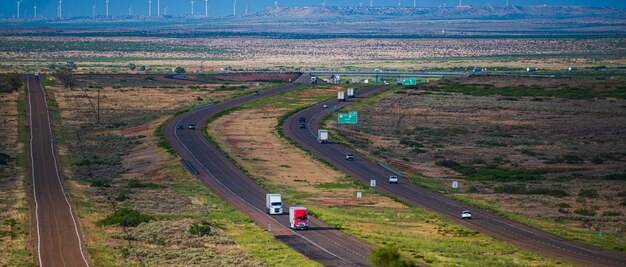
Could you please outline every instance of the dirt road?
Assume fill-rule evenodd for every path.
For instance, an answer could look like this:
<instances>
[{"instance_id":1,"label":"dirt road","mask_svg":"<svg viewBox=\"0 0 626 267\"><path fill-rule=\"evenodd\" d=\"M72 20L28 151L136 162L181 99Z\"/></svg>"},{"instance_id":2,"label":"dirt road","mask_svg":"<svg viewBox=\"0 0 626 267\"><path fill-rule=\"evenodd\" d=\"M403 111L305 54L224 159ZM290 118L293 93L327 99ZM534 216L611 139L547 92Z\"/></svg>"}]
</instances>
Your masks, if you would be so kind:
<instances>
[{"instance_id":1,"label":"dirt road","mask_svg":"<svg viewBox=\"0 0 626 267\"><path fill-rule=\"evenodd\" d=\"M76 218L74 217L70 203L66 196L60 174L60 169L54 147L46 98L38 77L28 76L27 81L29 100L30 126L30 149L33 196L35 206L34 213L34 228L36 233L38 262L40 266L90 266L83 251L79 226Z\"/></svg>"}]
</instances>

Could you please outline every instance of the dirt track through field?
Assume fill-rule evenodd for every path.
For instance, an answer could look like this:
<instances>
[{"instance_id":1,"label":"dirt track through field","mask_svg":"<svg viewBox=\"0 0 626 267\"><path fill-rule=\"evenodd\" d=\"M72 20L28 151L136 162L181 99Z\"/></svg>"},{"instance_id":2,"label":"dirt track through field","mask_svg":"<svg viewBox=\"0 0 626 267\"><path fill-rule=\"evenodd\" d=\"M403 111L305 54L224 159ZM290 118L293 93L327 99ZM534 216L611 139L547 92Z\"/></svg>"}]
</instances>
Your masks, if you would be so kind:
<instances>
[{"instance_id":1,"label":"dirt track through field","mask_svg":"<svg viewBox=\"0 0 626 267\"><path fill-rule=\"evenodd\" d=\"M71 206L64 189L60 176L58 162L55 152L46 98L38 77L30 76L27 81L29 93L30 127L30 148L33 195L35 205L34 214L34 219L37 242L37 250L38 262L40 266L90 266L83 252L81 237L78 223L72 212Z\"/></svg>"}]
</instances>

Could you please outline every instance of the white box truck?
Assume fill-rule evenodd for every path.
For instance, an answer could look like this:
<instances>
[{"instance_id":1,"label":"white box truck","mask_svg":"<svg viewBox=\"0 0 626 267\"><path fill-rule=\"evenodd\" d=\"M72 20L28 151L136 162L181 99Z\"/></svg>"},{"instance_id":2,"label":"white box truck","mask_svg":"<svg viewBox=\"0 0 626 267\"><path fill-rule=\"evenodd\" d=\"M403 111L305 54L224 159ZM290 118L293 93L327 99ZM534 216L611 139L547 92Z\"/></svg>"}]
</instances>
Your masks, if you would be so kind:
<instances>
[{"instance_id":1,"label":"white box truck","mask_svg":"<svg viewBox=\"0 0 626 267\"><path fill-rule=\"evenodd\" d=\"M339 91L337 95L338 102L339 101L345 101L345 91Z\"/></svg>"},{"instance_id":2,"label":"white box truck","mask_svg":"<svg viewBox=\"0 0 626 267\"><path fill-rule=\"evenodd\" d=\"M279 194L266 194L266 210L268 214L283 214L282 196Z\"/></svg>"},{"instance_id":3,"label":"white box truck","mask_svg":"<svg viewBox=\"0 0 626 267\"><path fill-rule=\"evenodd\" d=\"M318 143L327 143L328 139L328 130L326 130L320 129L319 131L318 129L318 134L317 139Z\"/></svg>"},{"instance_id":4,"label":"white box truck","mask_svg":"<svg viewBox=\"0 0 626 267\"><path fill-rule=\"evenodd\" d=\"M292 229L299 230L297 229L306 230L308 229L308 216L306 208L302 207L290 207L289 210L289 214L290 228Z\"/></svg>"},{"instance_id":5,"label":"white box truck","mask_svg":"<svg viewBox=\"0 0 626 267\"><path fill-rule=\"evenodd\" d=\"M354 96L355 98L355 89L353 88L348 88L347 91L347 97L353 98Z\"/></svg>"}]
</instances>

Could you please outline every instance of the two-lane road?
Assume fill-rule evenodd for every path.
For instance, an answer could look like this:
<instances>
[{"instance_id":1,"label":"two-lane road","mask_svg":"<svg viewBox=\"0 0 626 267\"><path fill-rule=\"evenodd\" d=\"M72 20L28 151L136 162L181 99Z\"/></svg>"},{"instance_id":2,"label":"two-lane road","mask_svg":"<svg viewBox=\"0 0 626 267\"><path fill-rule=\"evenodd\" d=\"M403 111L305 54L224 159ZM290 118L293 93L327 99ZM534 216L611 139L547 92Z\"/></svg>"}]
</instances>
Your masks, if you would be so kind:
<instances>
[{"instance_id":1,"label":"two-lane road","mask_svg":"<svg viewBox=\"0 0 626 267\"><path fill-rule=\"evenodd\" d=\"M198 172L197 177L208 187L219 196L240 210L247 214L260 226L267 229L271 226L272 232L277 238L294 248L306 256L327 266L361 266L368 265L369 252L374 246L364 241L345 234L312 217L309 230L305 231L293 231L288 228L288 215L270 216L265 213L265 196L268 192L248 177L230 160L204 138L204 122L217 113L242 104L267 96L287 91L300 86L300 84L293 84L263 91L259 96L252 94L240 97L210 106L201 107L175 117L166 124L164 131L166 139L180 157L190 162ZM197 129L193 130L187 128L190 123L197 123ZM285 211L288 211L289 204L285 202ZM183 125L182 129L177 129L177 125Z\"/></svg>"},{"instance_id":2,"label":"two-lane road","mask_svg":"<svg viewBox=\"0 0 626 267\"><path fill-rule=\"evenodd\" d=\"M367 185L371 179L377 180L376 190L385 194L394 196L414 206L429 209L455 222L528 250L560 259L590 266L626 266L626 254L610 251L564 239L557 236L493 214L476 208L469 208L464 204L441 195L419 187L400 177L400 184L389 184L387 179L391 175L395 175L377 164L356 156L356 160L348 162L345 158L346 153L357 154L344 146L332 143L324 144L317 144L317 132L321 118L332 110L323 108L322 104L330 106L344 107L352 101L359 100L349 98L347 102L340 102L332 100L296 113L288 118L283 125L283 130L286 135L317 156L335 166L340 170ZM384 88L379 86L358 89L358 97L366 97ZM469 220L462 220L459 215L463 209L471 209L474 219ZM300 117L306 118L309 127L302 129L298 126Z\"/></svg>"},{"instance_id":3,"label":"two-lane road","mask_svg":"<svg viewBox=\"0 0 626 267\"><path fill-rule=\"evenodd\" d=\"M64 190L54 146L46 98L38 77L28 75L27 82L29 101L30 125L30 149L33 198L35 203L34 218L35 224L34 228L37 235L37 250L39 266L85 266L89 265L84 253L78 224Z\"/></svg>"}]
</instances>

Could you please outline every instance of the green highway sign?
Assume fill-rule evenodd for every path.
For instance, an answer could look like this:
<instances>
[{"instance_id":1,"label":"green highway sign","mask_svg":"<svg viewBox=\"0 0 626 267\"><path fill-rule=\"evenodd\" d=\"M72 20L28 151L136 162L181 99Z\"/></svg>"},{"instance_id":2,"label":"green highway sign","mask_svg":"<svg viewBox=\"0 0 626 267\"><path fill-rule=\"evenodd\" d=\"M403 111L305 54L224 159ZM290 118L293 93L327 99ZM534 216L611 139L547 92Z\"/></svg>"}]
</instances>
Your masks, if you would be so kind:
<instances>
[{"instance_id":1,"label":"green highway sign","mask_svg":"<svg viewBox=\"0 0 626 267\"><path fill-rule=\"evenodd\" d=\"M420 83L426 83L429 81L427 79L423 78L421 78L420 81Z\"/></svg>"},{"instance_id":2,"label":"green highway sign","mask_svg":"<svg viewBox=\"0 0 626 267\"><path fill-rule=\"evenodd\" d=\"M338 123L341 124L357 124L358 122L358 116L357 112L350 112L348 113L339 113L338 116Z\"/></svg>"},{"instance_id":3,"label":"green highway sign","mask_svg":"<svg viewBox=\"0 0 626 267\"><path fill-rule=\"evenodd\" d=\"M417 84L417 80L416 77L413 77L409 78L403 78L402 81L402 85L405 86L410 86L415 85Z\"/></svg>"}]
</instances>

